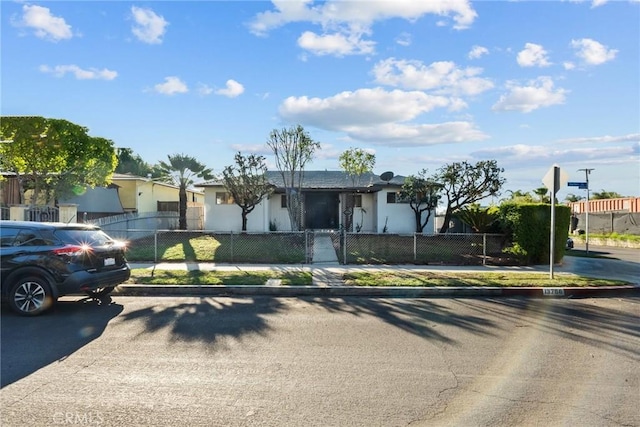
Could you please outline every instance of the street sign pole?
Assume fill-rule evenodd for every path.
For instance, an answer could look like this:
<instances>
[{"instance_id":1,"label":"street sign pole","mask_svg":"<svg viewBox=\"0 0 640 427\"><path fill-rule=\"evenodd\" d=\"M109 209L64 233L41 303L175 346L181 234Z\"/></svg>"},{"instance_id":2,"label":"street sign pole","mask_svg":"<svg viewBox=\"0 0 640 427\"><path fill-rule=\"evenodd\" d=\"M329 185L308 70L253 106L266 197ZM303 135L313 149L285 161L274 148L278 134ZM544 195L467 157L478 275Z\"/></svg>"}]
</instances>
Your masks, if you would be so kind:
<instances>
[{"instance_id":1,"label":"street sign pole","mask_svg":"<svg viewBox=\"0 0 640 427\"><path fill-rule=\"evenodd\" d=\"M589 209L589 175L593 168L587 168L583 169L579 169L578 171L585 171L586 178L585 182L586 182L585 190L586 188L586 194L585 217L585 246L586 254L590 253L589 252Z\"/></svg>"},{"instance_id":2,"label":"street sign pole","mask_svg":"<svg viewBox=\"0 0 640 427\"><path fill-rule=\"evenodd\" d=\"M551 198L551 215L550 238L550 279L554 279L554 262L555 240L555 196L561 186L567 185L567 174L556 165L555 165L547 172L542 181L546 188L550 190Z\"/></svg>"}]
</instances>

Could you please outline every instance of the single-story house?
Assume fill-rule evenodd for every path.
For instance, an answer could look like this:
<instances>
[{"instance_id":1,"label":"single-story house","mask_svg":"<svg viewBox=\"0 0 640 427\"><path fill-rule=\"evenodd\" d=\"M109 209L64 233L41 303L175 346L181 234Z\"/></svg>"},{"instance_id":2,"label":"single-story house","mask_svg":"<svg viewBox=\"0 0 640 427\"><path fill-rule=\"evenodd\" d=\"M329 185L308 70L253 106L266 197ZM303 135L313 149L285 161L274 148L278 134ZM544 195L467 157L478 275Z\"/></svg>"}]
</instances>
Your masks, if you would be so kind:
<instances>
[{"instance_id":1,"label":"single-story house","mask_svg":"<svg viewBox=\"0 0 640 427\"><path fill-rule=\"evenodd\" d=\"M403 176L385 175L390 180L383 180L380 176L373 173L362 174L356 181L343 171L305 171L302 186L302 196L303 202L302 223L303 229L322 230L335 230L345 227L345 214L348 198L352 198L353 213L351 222L353 231L377 233L412 233L416 230L414 212L408 204L400 199L399 193L404 180ZM267 178L274 187L274 192L266 198L248 215L247 232L283 231L291 230L283 179L280 171L267 171ZM195 184L204 189L205 209L205 229L215 231L241 231L242 220L240 207L236 205L220 180ZM424 229L426 233L433 233L433 215Z\"/></svg>"}]
</instances>

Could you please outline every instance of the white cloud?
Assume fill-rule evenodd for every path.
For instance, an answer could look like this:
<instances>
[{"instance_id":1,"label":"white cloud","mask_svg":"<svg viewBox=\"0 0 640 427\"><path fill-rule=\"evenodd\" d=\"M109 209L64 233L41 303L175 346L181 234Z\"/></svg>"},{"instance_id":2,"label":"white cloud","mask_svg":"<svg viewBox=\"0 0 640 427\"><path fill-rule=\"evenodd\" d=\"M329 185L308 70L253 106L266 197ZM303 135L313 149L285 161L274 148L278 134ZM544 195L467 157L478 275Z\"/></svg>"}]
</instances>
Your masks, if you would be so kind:
<instances>
[{"instance_id":1,"label":"white cloud","mask_svg":"<svg viewBox=\"0 0 640 427\"><path fill-rule=\"evenodd\" d=\"M135 23L132 28L132 33L142 42L150 44L158 44L162 43L162 38L166 32L166 28L169 24L163 17L158 15L150 9L135 7L137 6L131 6L131 12Z\"/></svg>"},{"instance_id":2,"label":"white cloud","mask_svg":"<svg viewBox=\"0 0 640 427\"><path fill-rule=\"evenodd\" d=\"M77 80L112 80L116 78L118 74L116 71L105 69L100 70L95 68L83 69L76 65L70 65L58 65L54 67L50 67L47 65L40 65L39 70L44 73L50 73L57 77L62 77L68 73L70 73L74 75Z\"/></svg>"},{"instance_id":3,"label":"white cloud","mask_svg":"<svg viewBox=\"0 0 640 427\"><path fill-rule=\"evenodd\" d=\"M298 45L302 48L311 52L317 55L334 55L339 57L347 55L362 54L370 54L374 52L375 48L375 42L371 41L362 40L360 34L344 34L338 33L318 35L310 31L306 31L298 38Z\"/></svg>"},{"instance_id":4,"label":"white cloud","mask_svg":"<svg viewBox=\"0 0 640 427\"><path fill-rule=\"evenodd\" d=\"M575 63L569 61L565 61L564 63L563 61L563 66L565 70L572 70L576 68Z\"/></svg>"},{"instance_id":5,"label":"white cloud","mask_svg":"<svg viewBox=\"0 0 640 427\"><path fill-rule=\"evenodd\" d=\"M410 60L397 60L393 57L379 62L374 66L373 72L376 82L385 85L410 89L429 90L439 94L470 95L476 95L492 88L494 84L488 79L478 77L482 72L481 68L474 67L463 69L457 67L455 63L447 61L435 62L427 66L420 61Z\"/></svg>"},{"instance_id":6,"label":"white cloud","mask_svg":"<svg viewBox=\"0 0 640 427\"><path fill-rule=\"evenodd\" d=\"M395 40L396 43L402 46L410 46L412 43L412 39L411 34L410 34L406 32L402 32Z\"/></svg>"},{"instance_id":7,"label":"white cloud","mask_svg":"<svg viewBox=\"0 0 640 427\"><path fill-rule=\"evenodd\" d=\"M304 124L326 130L344 132L352 139L367 141L373 144L393 144L397 146L415 146L485 139L486 135L467 122L454 122L438 124L421 124L409 123L421 115L437 108L457 108L457 100L441 96L429 95L420 91L403 91L399 90L387 91L381 88L363 89L352 92L343 92L328 98L289 97L280 105L279 114L285 121Z\"/></svg>"},{"instance_id":8,"label":"white cloud","mask_svg":"<svg viewBox=\"0 0 640 427\"><path fill-rule=\"evenodd\" d=\"M510 92L505 95L502 95L497 103L491 108L495 111L518 111L527 113L543 107L547 107L564 103L567 90L560 88L554 88L554 84L551 78L547 77L541 77L523 86L519 86L514 82L507 82L507 88Z\"/></svg>"},{"instance_id":9,"label":"white cloud","mask_svg":"<svg viewBox=\"0 0 640 427\"><path fill-rule=\"evenodd\" d=\"M571 47L577 49L576 56L580 58L585 63L589 65L599 65L614 59L618 51L619 50L609 48L594 40L587 38L576 40L571 40Z\"/></svg>"},{"instance_id":10,"label":"white cloud","mask_svg":"<svg viewBox=\"0 0 640 427\"><path fill-rule=\"evenodd\" d=\"M257 14L254 20L249 25L251 32L257 35L265 35L271 30L295 22L307 22L321 26L322 35L307 31L298 38L298 45L317 54L335 54L339 55L372 53L376 42L363 39L363 35L370 35L374 22L395 18L403 19L414 22L426 14L433 14L450 18L454 21L453 28L462 29L469 27L478 15L467 0L454 1L442 0L417 1L413 0L398 0L391 2L370 2L331 0L316 5L312 0L272 0L275 9Z\"/></svg>"},{"instance_id":11,"label":"white cloud","mask_svg":"<svg viewBox=\"0 0 640 427\"><path fill-rule=\"evenodd\" d=\"M203 83L199 83L197 86L197 91L199 95L204 96L211 95L209 94L213 93L213 88Z\"/></svg>"},{"instance_id":12,"label":"white cloud","mask_svg":"<svg viewBox=\"0 0 640 427\"><path fill-rule=\"evenodd\" d=\"M244 86L236 81L231 79L226 81L226 87L223 89L216 90L215 94L226 96L230 98L233 98L238 96L244 92Z\"/></svg>"},{"instance_id":13,"label":"white cloud","mask_svg":"<svg viewBox=\"0 0 640 427\"><path fill-rule=\"evenodd\" d=\"M613 136L605 135L607 136L589 137L576 138L564 139L557 142L561 143L608 143L631 142L640 142L640 133L635 134L631 134L618 136Z\"/></svg>"},{"instance_id":14,"label":"white cloud","mask_svg":"<svg viewBox=\"0 0 640 427\"><path fill-rule=\"evenodd\" d=\"M474 45L471 50L468 54L468 58L471 59L478 59L483 56L488 54L489 50L485 47L477 45Z\"/></svg>"},{"instance_id":15,"label":"white cloud","mask_svg":"<svg viewBox=\"0 0 640 427\"><path fill-rule=\"evenodd\" d=\"M540 45L532 43L526 43L524 49L518 53L517 57L517 61L520 66L525 67L532 67L536 66L541 67L546 67L552 64L548 60L547 53L545 49Z\"/></svg>"},{"instance_id":16,"label":"white cloud","mask_svg":"<svg viewBox=\"0 0 640 427\"><path fill-rule=\"evenodd\" d=\"M166 95L172 95L182 93L187 93L188 89L187 85L177 77L173 76L165 77L165 83L156 84L153 89L158 93Z\"/></svg>"},{"instance_id":17,"label":"white cloud","mask_svg":"<svg viewBox=\"0 0 640 427\"><path fill-rule=\"evenodd\" d=\"M31 28L37 37L47 40L56 42L62 40L69 39L73 37L71 26L67 24L64 18L53 16L49 8L35 5L22 5L23 14L20 20L11 19L14 26Z\"/></svg>"}]
</instances>

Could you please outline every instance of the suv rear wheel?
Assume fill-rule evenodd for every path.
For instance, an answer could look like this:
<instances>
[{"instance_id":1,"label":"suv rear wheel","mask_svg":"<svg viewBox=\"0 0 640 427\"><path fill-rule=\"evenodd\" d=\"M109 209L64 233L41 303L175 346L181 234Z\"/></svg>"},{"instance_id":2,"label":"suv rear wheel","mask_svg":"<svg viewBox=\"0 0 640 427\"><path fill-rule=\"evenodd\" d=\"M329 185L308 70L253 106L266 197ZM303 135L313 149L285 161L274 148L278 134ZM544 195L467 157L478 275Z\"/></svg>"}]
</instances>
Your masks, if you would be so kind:
<instances>
[{"instance_id":1,"label":"suv rear wheel","mask_svg":"<svg viewBox=\"0 0 640 427\"><path fill-rule=\"evenodd\" d=\"M51 286L46 279L36 276L26 276L15 283L10 290L8 296L9 304L12 309L19 314L27 316L34 316L43 313L52 307L55 301L51 290Z\"/></svg>"}]
</instances>

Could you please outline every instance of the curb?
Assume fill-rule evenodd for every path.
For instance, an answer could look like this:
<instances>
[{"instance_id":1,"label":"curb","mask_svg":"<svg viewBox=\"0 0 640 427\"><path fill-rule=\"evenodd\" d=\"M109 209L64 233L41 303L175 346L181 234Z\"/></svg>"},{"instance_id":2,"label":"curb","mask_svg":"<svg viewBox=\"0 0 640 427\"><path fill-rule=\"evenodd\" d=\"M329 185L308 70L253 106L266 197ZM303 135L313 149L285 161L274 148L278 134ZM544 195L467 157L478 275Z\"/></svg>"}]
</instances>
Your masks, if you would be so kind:
<instances>
[{"instance_id":1,"label":"curb","mask_svg":"<svg viewBox=\"0 0 640 427\"><path fill-rule=\"evenodd\" d=\"M368 297L411 298L444 297L510 297L523 296L533 298L582 298L628 296L640 296L640 286L630 286L545 288L539 287L428 287L365 287L343 286L328 287L306 286L233 286L209 285L183 285L179 286L163 285L146 285L126 284L117 286L112 295L117 296L262 296L285 297L306 297L310 296L327 297L349 297L353 296Z\"/></svg>"}]
</instances>

